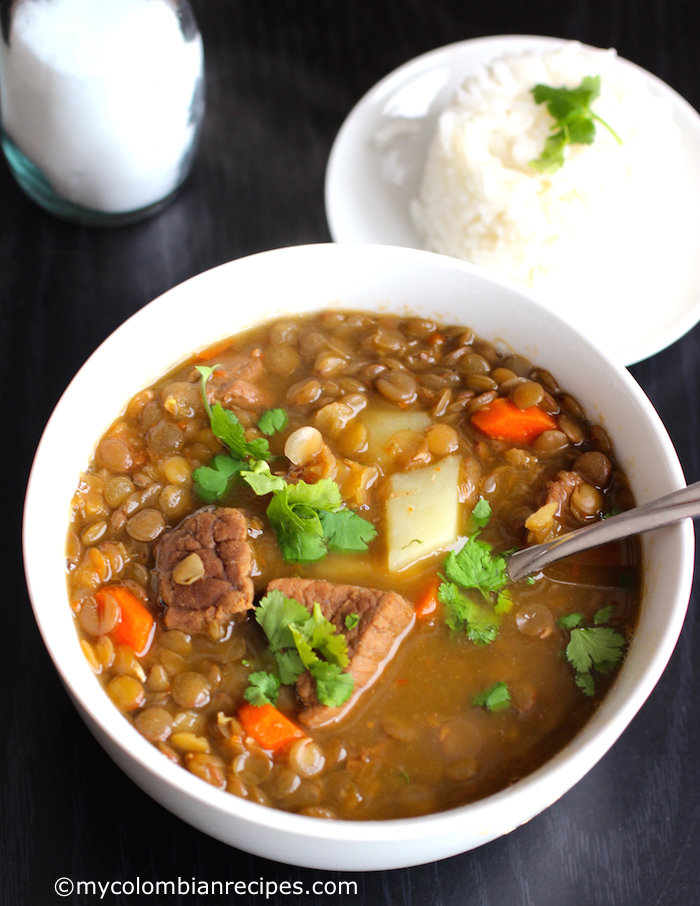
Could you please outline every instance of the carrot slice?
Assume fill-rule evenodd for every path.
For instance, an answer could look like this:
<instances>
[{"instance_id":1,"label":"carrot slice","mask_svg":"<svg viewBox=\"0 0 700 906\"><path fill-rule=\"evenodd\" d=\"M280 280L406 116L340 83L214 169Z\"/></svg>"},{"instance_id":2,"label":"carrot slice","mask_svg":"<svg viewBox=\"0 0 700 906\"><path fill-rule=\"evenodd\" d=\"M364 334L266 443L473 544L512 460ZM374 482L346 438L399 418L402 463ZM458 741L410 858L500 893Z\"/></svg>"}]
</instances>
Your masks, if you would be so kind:
<instances>
[{"instance_id":1,"label":"carrot slice","mask_svg":"<svg viewBox=\"0 0 700 906\"><path fill-rule=\"evenodd\" d=\"M434 615L438 607L438 589L440 582L439 576L434 576L429 583L421 593L415 604L414 609L416 615L416 619L420 621L425 620Z\"/></svg>"},{"instance_id":2,"label":"carrot slice","mask_svg":"<svg viewBox=\"0 0 700 906\"><path fill-rule=\"evenodd\" d=\"M305 733L281 713L277 708L270 704L260 706L244 703L239 710L238 718L246 733L254 738L262 748L274 752L279 751L294 739L304 737Z\"/></svg>"},{"instance_id":3,"label":"carrot slice","mask_svg":"<svg viewBox=\"0 0 700 906\"><path fill-rule=\"evenodd\" d=\"M535 405L526 409L520 409L511 401L502 397L498 397L489 404L477 410L471 417L472 422L482 431L492 438L513 442L531 442L544 431L558 428L554 417Z\"/></svg>"},{"instance_id":4,"label":"carrot slice","mask_svg":"<svg viewBox=\"0 0 700 906\"><path fill-rule=\"evenodd\" d=\"M154 635L155 627L155 621L149 610L138 597L125 586L111 585L100 589L94 596L99 607L104 607L106 595L111 595L117 602L120 612L119 619L116 625L108 634L114 643L128 645L138 657L143 657L149 649Z\"/></svg>"},{"instance_id":5,"label":"carrot slice","mask_svg":"<svg viewBox=\"0 0 700 906\"><path fill-rule=\"evenodd\" d=\"M197 353L195 357L195 361L206 361L209 359L215 358L228 349L231 344L230 338L215 343Z\"/></svg>"}]
</instances>

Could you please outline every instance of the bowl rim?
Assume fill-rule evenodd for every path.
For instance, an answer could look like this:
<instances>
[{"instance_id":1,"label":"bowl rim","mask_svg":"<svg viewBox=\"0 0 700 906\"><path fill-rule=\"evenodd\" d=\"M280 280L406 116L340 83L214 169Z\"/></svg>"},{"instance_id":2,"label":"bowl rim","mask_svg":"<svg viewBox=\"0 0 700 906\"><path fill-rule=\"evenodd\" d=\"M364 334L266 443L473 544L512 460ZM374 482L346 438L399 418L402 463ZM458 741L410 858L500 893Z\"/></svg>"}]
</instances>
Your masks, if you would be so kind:
<instances>
[{"instance_id":1,"label":"bowl rim","mask_svg":"<svg viewBox=\"0 0 700 906\"><path fill-rule=\"evenodd\" d=\"M80 680L89 675L94 682L83 687L70 663L78 647L78 640L68 657L58 649L37 581L43 565L33 534L40 515L41 474L48 448L60 429L63 412L105 349L121 342L137 324L167 308L178 295L246 267L283 266L288 256L305 260L360 258L364 255L383 256L393 262L425 259L425 266L442 268L503 287L534 304L547 318L559 321L570 333L576 330L539 305L533 295L505 278L499 278L474 265L421 250L384 246L319 243L264 251L219 265L169 289L129 318L96 349L66 388L50 417L38 446L27 485L22 538L27 585L35 618L46 647L67 690L114 744L161 784L232 819L242 819L261 828L279 830L307 840L365 841L400 841L448 835L465 821L489 827L489 812L508 804L516 791L540 799L542 803L529 817L533 817L571 788L604 755L629 724L655 686L671 656L683 624L692 585L694 550L694 531L691 520L665 531L672 532L682 567L672 612L650 663L645 666L643 677L621 703L610 703L620 676L594 716L560 752L515 784L475 802L423 816L382 820L339 820L328 822L251 803L211 786L162 756L112 705L85 663L80 665ZM685 484L677 454L655 409L632 376L625 369L578 335L617 375L644 412L663 449L670 478L679 488ZM70 611L65 607L59 620L66 620ZM492 839L486 829L483 842Z\"/></svg>"}]
</instances>

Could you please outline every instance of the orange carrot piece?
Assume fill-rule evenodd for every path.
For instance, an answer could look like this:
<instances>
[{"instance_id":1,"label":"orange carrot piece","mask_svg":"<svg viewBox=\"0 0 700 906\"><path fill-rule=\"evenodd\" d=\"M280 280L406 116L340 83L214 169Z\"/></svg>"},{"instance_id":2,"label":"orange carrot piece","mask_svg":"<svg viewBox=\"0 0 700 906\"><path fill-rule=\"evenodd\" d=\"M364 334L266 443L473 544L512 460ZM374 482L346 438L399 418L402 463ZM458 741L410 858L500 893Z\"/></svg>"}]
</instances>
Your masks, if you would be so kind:
<instances>
[{"instance_id":1,"label":"orange carrot piece","mask_svg":"<svg viewBox=\"0 0 700 906\"><path fill-rule=\"evenodd\" d=\"M303 731L282 714L277 708L270 704L260 706L244 703L239 710L238 718L247 734L255 739L261 747L269 751L276 752L283 748L294 739L301 738L306 735Z\"/></svg>"},{"instance_id":2,"label":"orange carrot piece","mask_svg":"<svg viewBox=\"0 0 700 906\"><path fill-rule=\"evenodd\" d=\"M221 341L217 342L197 353L195 357L195 361L204 361L215 358L228 349L231 344L231 339Z\"/></svg>"},{"instance_id":3,"label":"orange carrot piece","mask_svg":"<svg viewBox=\"0 0 700 906\"><path fill-rule=\"evenodd\" d=\"M512 442L531 442L544 431L558 428L554 417L535 405L526 409L520 409L511 401L502 397L498 397L489 404L477 410L471 417L472 422L487 435L496 439Z\"/></svg>"},{"instance_id":4,"label":"orange carrot piece","mask_svg":"<svg viewBox=\"0 0 700 906\"><path fill-rule=\"evenodd\" d=\"M110 595L118 602L120 614L117 624L108 634L114 643L128 645L138 657L143 657L149 649L154 635L155 627L155 621L149 610L136 595L125 586L111 585L100 589L94 596L99 607L104 607L106 595Z\"/></svg>"},{"instance_id":5,"label":"orange carrot piece","mask_svg":"<svg viewBox=\"0 0 700 906\"><path fill-rule=\"evenodd\" d=\"M439 576L434 576L429 583L421 593L415 604L414 609L416 615L416 619L420 621L425 620L434 615L438 607L438 589L440 582Z\"/></svg>"}]
</instances>

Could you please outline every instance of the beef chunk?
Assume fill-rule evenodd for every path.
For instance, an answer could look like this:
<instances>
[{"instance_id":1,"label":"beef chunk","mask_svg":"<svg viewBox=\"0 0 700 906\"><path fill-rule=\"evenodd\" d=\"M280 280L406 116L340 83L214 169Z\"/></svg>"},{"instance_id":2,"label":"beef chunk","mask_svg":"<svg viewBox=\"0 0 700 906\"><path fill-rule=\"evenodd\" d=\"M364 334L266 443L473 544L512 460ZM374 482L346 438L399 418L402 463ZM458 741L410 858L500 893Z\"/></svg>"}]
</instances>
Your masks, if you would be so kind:
<instances>
[{"instance_id":1,"label":"beef chunk","mask_svg":"<svg viewBox=\"0 0 700 906\"><path fill-rule=\"evenodd\" d=\"M232 508L199 511L184 520L178 528L164 536L156 549L156 569L159 575L161 599L167 608L164 621L167 628L190 632L203 631L213 622L224 623L232 618L244 615L253 605L254 588L251 578L252 556L247 537L247 519L241 511Z\"/></svg>"},{"instance_id":2,"label":"beef chunk","mask_svg":"<svg viewBox=\"0 0 700 906\"><path fill-rule=\"evenodd\" d=\"M238 354L220 357L219 366L211 376L207 385L207 393L210 404L220 402L224 408L238 408L248 411L271 407L271 399L267 391L260 386L265 374L262 358L259 350L254 350L248 354Z\"/></svg>"},{"instance_id":3,"label":"beef chunk","mask_svg":"<svg viewBox=\"0 0 700 906\"><path fill-rule=\"evenodd\" d=\"M581 475L576 472L562 470L557 473L556 479L548 483L546 487L546 496L545 505L551 503L557 503L556 515L561 515L568 506L569 499L573 490L580 486L583 482Z\"/></svg>"},{"instance_id":4,"label":"beef chunk","mask_svg":"<svg viewBox=\"0 0 700 906\"><path fill-rule=\"evenodd\" d=\"M350 585L337 585L325 581L296 578L280 578L269 583L268 591L276 589L288 597L295 599L311 612L316 601L319 605L322 613L346 638L349 658L348 672L353 676L355 693L370 685L380 670L382 662L389 655L394 644L411 623L413 618L413 607L397 593ZM299 722L310 727L317 727L335 720L346 710L346 706L334 708L319 704L316 697L315 684L309 673L305 673L297 681L296 692L304 707L298 717ZM360 620L355 628L347 630L344 619L351 614L358 614Z\"/></svg>"}]
</instances>

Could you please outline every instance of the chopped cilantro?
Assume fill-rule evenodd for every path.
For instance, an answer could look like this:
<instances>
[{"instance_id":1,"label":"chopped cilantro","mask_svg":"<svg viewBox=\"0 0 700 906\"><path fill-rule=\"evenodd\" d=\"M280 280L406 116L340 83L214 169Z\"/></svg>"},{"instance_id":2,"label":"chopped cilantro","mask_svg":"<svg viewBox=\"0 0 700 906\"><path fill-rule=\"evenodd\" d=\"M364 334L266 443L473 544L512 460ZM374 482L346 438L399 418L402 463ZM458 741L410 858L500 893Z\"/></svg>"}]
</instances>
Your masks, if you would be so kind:
<instances>
[{"instance_id":1,"label":"chopped cilantro","mask_svg":"<svg viewBox=\"0 0 700 906\"><path fill-rule=\"evenodd\" d=\"M572 630L566 652L567 658L579 673L587 673L593 668L600 672L606 672L612 666L620 660L625 642L624 637L611 628L598 626L591 628L579 627Z\"/></svg>"},{"instance_id":2,"label":"chopped cilantro","mask_svg":"<svg viewBox=\"0 0 700 906\"><path fill-rule=\"evenodd\" d=\"M593 697L595 691L594 680L590 673L577 673L576 675L575 682L576 686L582 690L588 697Z\"/></svg>"},{"instance_id":3,"label":"chopped cilantro","mask_svg":"<svg viewBox=\"0 0 700 906\"><path fill-rule=\"evenodd\" d=\"M324 532L324 536L329 550L340 552L364 551L368 549L368 544L377 534L375 527L368 521L349 509L344 508L336 511L320 511L319 516Z\"/></svg>"},{"instance_id":4,"label":"chopped cilantro","mask_svg":"<svg viewBox=\"0 0 700 906\"><path fill-rule=\"evenodd\" d=\"M237 459L248 459L268 460L270 456L268 441L264 438L258 437L248 441L245 437L245 430L235 414L231 410L225 409L217 401L211 409L210 420L211 428L216 437L228 447L233 457Z\"/></svg>"},{"instance_id":5,"label":"chopped cilantro","mask_svg":"<svg viewBox=\"0 0 700 906\"><path fill-rule=\"evenodd\" d=\"M292 685L305 670L309 670L316 683L317 698L322 705L339 706L350 698L353 688L353 676L342 672L349 663L346 638L324 617L318 604L314 604L312 613L295 599L286 597L276 589L263 598L256 611L256 619L267 636L270 651L275 660L279 675L278 684ZM260 696L256 691L249 694Z\"/></svg>"},{"instance_id":6,"label":"chopped cilantro","mask_svg":"<svg viewBox=\"0 0 700 906\"><path fill-rule=\"evenodd\" d=\"M446 575L449 579L465 588L474 588L479 590L487 600L490 600L490 592L496 592L502 589L508 582L505 557L492 554L492 546L486 542L479 540L477 536L470 536L459 552L450 552L444 565Z\"/></svg>"},{"instance_id":7,"label":"chopped cilantro","mask_svg":"<svg viewBox=\"0 0 700 906\"><path fill-rule=\"evenodd\" d=\"M241 478L252 488L256 495L260 496L282 490L288 485L284 478L272 474L268 463L264 461L256 461L248 468L241 471Z\"/></svg>"},{"instance_id":8,"label":"chopped cilantro","mask_svg":"<svg viewBox=\"0 0 700 906\"><path fill-rule=\"evenodd\" d=\"M245 699L252 704L258 707L268 704L276 705L280 684L280 680L272 674L264 671L252 673L248 676L249 685L244 694Z\"/></svg>"},{"instance_id":9,"label":"chopped cilantro","mask_svg":"<svg viewBox=\"0 0 700 906\"><path fill-rule=\"evenodd\" d=\"M601 625L609 622L613 610L613 606L612 604L603 608L596 612L593 618L594 625Z\"/></svg>"},{"instance_id":10,"label":"chopped cilantro","mask_svg":"<svg viewBox=\"0 0 700 906\"><path fill-rule=\"evenodd\" d=\"M607 622L612 612L612 605L598 610L593 619L594 627L585 626L583 617L580 613L568 614L557 621L559 626L570 631L570 637L566 649L566 656L576 672L576 684L589 698L595 694L594 682L591 672L606 673L621 660L626 642L623 636L608 626L600 625Z\"/></svg>"},{"instance_id":11,"label":"chopped cilantro","mask_svg":"<svg viewBox=\"0 0 700 906\"><path fill-rule=\"evenodd\" d=\"M214 435L229 448L230 455L216 455L213 464L196 469L193 474L196 492L204 502L211 503L224 497L234 476L240 476L258 496L273 494L267 509L267 516L276 535L283 558L289 562L311 562L321 559L330 551L345 553L366 551L377 532L371 523L343 505L339 487L331 479L323 479L311 485L303 481L291 483L271 472L268 461L271 457L268 441L260 436L246 441L245 430L234 413L223 408L217 401L212 408L207 400L206 385L216 367L196 366L201 375L202 396ZM258 424L261 430L269 434L281 429L288 423L284 409L271 409L262 416Z\"/></svg>"},{"instance_id":12,"label":"chopped cilantro","mask_svg":"<svg viewBox=\"0 0 700 906\"><path fill-rule=\"evenodd\" d=\"M536 85L531 91L536 104L546 103L548 111L555 121L542 152L538 158L529 163L533 168L544 174L553 173L565 164L564 149L569 144L593 144L596 131L595 121L601 123L614 137L621 144L621 139L607 123L590 109L590 105L600 94L600 76L585 76L577 88L556 88L541 84Z\"/></svg>"},{"instance_id":13,"label":"chopped cilantro","mask_svg":"<svg viewBox=\"0 0 700 906\"><path fill-rule=\"evenodd\" d=\"M360 621L360 617L358 613L351 613L346 615L344 623L346 628L350 631L358 625Z\"/></svg>"},{"instance_id":14,"label":"chopped cilantro","mask_svg":"<svg viewBox=\"0 0 700 906\"><path fill-rule=\"evenodd\" d=\"M498 682L483 692L477 695L473 700L473 705L487 708L489 711L494 712L502 710L506 708L510 705L511 699L510 693L505 682Z\"/></svg>"},{"instance_id":15,"label":"chopped cilantro","mask_svg":"<svg viewBox=\"0 0 700 906\"><path fill-rule=\"evenodd\" d=\"M344 506L338 485L330 479L322 479L312 485L300 480L293 484L269 473L269 468L265 464L256 466L256 473L248 472L241 473L243 478L257 494L273 493L273 497L267 509L267 516L276 534L282 555L286 561L301 562L311 562L323 558L329 550L344 553L365 551L377 532L372 524Z\"/></svg>"},{"instance_id":16,"label":"chopped cilantro","mask_svg":"<svg viewBox=\"0 0 700 906\"><path fill-rule=\"evenodd\" d=\"M486 498L480 497L473 508L472 515L472 519L479 528L485 527L491 517L492 511L490 503Z\"/></svg>"},{"instance_id":17,"label":"chopped cilantro","mask_svg":"<svg viewBox=\"0 0 700 906\"><path fill-rule=\"evenodd\" d=\"M497 593L497 602L494 608L496 613L501 614L509 613L513 606L513 600L509 589L505 589Z\"/></svg>"},{"instance_id":18,"label":"chopped cilantro","mask_svg":"<svg viewBox=\"0 0 700 906\"><path fill-rule=\"evenodd\" d=\"M580 613L573 613L571 614L565 615L559 618L557 622L560 627L564 629L572 629L580 625L583 621L583 615Z\"/></svg>"},{"instance_id":19,"label":"chopped cilantro","mask_svg":"<svg viewBox=\"0 0 700 906\"><path fill-rule=\"evenodd\" d=\"M284 429L288 422L288 418L284 409L276 408L267 411L262 415L257 424L260 431L269 436Z\"/></svg>"},{"instance_id":20,"label":"chopped cilantro","mask_svg":"<svg viewBox=\"0 0 700 906\"><path fill-rule=\"evenodd\" d=\"M438 599L444 606L444 615L445 621L450 629L455 632L464 630L468 638L477 645L483 645L491 642L496 638L499 628L498 619L483 607L477 604L460 591L456 584L442 581L438 589Z\"/></svg>"},{"instance_id":21,"label":"chopped cilantro","mask_svg":"<svg viewBox=\"0 0 700 906\"><path fill-rule=\"evenodd\" d=\"M464 630L468 638L476 644L488 644L496 638L499 630L499 616L510 611L513 603L510 591L505 588L507 582L506 561L503 555L492 554L492 546L474 535L468 537L463 547L457 552L451 551L444 563L446 581L442 581L438 589L438 599L444 606L444 615L447 625L454 631ZM485 525L491 514L490 503L481 497L472 511L476 520ZM489 605L495 604L492 610L477 605L461 589L477 589Z\"/></svg>"},{"instance_id":22,"label":"chopped cilantro","mask_svg":"<svg viewBox=\"0 0 700 906\"><path fill-rule=\"evenodd\" d=\"M212 503L225 495L234 477L247 467L246 463L234 459L226 454L219 454L212 459L210 465L199 467L192 472L196 491L201 500L206 503Z\"/></svg>"}]
</instances>

